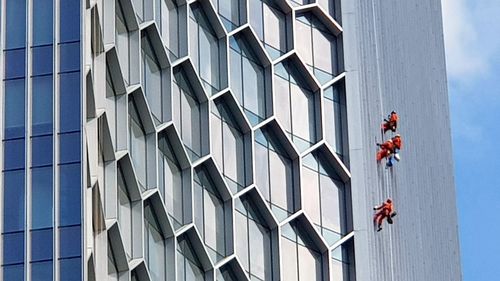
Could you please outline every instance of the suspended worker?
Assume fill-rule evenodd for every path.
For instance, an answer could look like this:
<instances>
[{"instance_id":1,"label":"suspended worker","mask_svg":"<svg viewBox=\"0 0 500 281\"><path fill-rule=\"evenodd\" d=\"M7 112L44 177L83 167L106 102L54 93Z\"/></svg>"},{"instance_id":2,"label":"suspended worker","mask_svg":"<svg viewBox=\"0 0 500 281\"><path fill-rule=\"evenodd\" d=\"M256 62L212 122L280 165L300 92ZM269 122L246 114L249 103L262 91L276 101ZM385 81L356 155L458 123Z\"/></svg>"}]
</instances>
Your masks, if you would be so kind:
<instances>
[{"instance_id":1,"label":"suspended worker","mask_svg":"<svg viewBox=\"0 0 500 281\"><path fill-rule=\"evenodd\" d=\"M384 119L384 124L383 122L382 127L383 133L385 133L389 130L393 131L391 132L396 132L397 128L397 123L399 118L396 112L394 111L392 111L390 115L386 118L388 119Z\"/></svg>"},{"instance_id":2,"label":"suspended worker","mask_svg":"<svg viewBox=\"0 0 500 281\"><path fill-rule=\"evenodd\" d=\"M377 153L377 160L378 162L382 160L384 158L389 158L394 152L395 147L392 139L390 139L388 140L382 144L377 144L380 148L378 152Z\"/></svg>"},{"instance_id":3,"label":"suspended worker","mask_svg":"<svg viewBox=\"0 0 500 281\"><path fill-rule=\"evenodd\" d=\"M375 206L373 210L378 211L375 215L374 217L374 221L377 225L377 232L382 230L382 224L384 219L388 219L387 220L389 224L393 224L393 222L392 218L397 214L394 210L394 208L393 203L391 198L388 198L386 201L379 206Z\"/></svg>"},{"instance_id":4,"label":"suspended worker","mask_svg":"<svg viewBox=\"0 0 500 281\"><path fill-rule=\"evenodd\" d=\"M394 147L393 153L390 155L389 155L387 163L387 167L392 167L392 160L393 158L397 160L398 161L400 161L399 151L401 150L403 144L402 141L400 134L396 134L396 136L392 138L392 140Z\"/></svg>"}]
</instances>

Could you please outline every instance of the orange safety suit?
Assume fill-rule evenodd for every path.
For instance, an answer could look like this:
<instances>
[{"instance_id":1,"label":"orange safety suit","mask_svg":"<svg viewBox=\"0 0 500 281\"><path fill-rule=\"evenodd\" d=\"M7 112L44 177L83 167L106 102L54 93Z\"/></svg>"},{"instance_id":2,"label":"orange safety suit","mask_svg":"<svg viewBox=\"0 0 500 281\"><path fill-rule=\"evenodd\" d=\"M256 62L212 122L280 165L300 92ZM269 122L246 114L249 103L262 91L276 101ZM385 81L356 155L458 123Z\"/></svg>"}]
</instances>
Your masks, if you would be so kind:
<instances>
[{"instance_id":1,"label":"orange safety suit","mask_svg":"<svg viewBox=\"0 0 500 281\"><path fill-rule=\"evenodd\" d=\"M401 150L402 146L402 141L401 137L397 136L396 136L392 138L393 143L395 148L399 150Z\"/></svg>"},{"instance_id":2,"label":"orange safety suit","mask_svg":"<svg viewBox=\"0 0 500 281\"><path fill-rule=\"evenodd\" d=\"M396 131L397 127L397 123L399 118L397 114L398 113L392 112L390 116L389 117L388 116L389 120L384 120L386 121L382 126L383 131L385 134L388 130L392 130L394 132Z\"/></svg>"},{"instance_id":3,"label":"orange safety suit","mask_svg":"<svg viewBox=\"0 0 500 281\"><path fill-rule=\"evenodd\" d=\"M378 210L379 210L375 215L374 221L376 222L379 229L382 224L383 220L391 216L391 215L394 211L394 207L392 201L390 202L385 202L380 206L375 208Z\"/></svg>"},{"instance_id":4,"label":"orange safety suit","mask_svg":"<svg viewBox=\"0 0 500 281\"><path fill-rule=\"evenodd\" d=\"M380 149L377 153L377 161L381 161L382 159L387 157L391 155L394 151L395 146L392 140L389 140L384 143L380 145Z\"/></svg>"}]
</instances>

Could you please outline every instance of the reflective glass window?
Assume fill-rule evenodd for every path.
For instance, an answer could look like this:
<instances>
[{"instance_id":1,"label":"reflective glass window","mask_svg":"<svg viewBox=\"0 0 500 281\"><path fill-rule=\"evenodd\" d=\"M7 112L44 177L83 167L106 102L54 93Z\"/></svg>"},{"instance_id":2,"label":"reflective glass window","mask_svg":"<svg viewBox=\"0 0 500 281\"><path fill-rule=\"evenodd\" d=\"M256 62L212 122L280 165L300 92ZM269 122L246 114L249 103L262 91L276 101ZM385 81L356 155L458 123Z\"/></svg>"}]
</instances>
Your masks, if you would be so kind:
<instances>
[{"instance_id":1,"label":"reflective glass window","mask_svg":"<svg viewBox=\"0 0 500 281\"><path fill-rule=\"evenodd\" d=\"M16 79L14 80L9 80L5 81L4 110L4 121L5 131L4 138L6 139L23 137L25 132L24 133L25 125L25 114L18 114L21 112L25 112L25 79Z\"/></svg>"},{"instance_id":2,"label":"reflective glass window","mask_svg":"<svg viewBox=\"0 0 500 281\"><path fill-rule=\"evenodd\" d=\"M146 134L133 99L130 99L129 102L129 145L130 152L139 184L144 190L147 186L146 177L147 162L147 151Z\"/></svg>"},{"instance_id":3,"label":"reflective glass window","mask_svg":"<svg viewBox=\"0 0 500 281\"><path fill-rule=\"evenodd\" d=\"M65 0L60 2L60 22L65 23L60 25L60 42L67 42L76 41L80 39L80 17L82 6L81 0Z\"/></svg>"},{"instance_id":4,"label":"reflective glass window","mask_svg":"<svg viewBox=\"0 0 500 281\"><path fill-rule=\"evenodd\" d=\"M20 169L24 168L25 164L25 139L17 139L13 140L4 141L4 170L9 170Z\"/></svg>"},{"instance_id":5,"label":"reflective glass window","mask_svg":"<svg viewBox=\"0 0 500 281\"><path fill-rule=\"evenodd\" d=\"M37 0L33 2L33 44L34 46L47 44L51 44L53 41L53 0Z\"/></svg>"},{"instance_id":6,"label":"reflective glass window","mask_svg":"<svg viewBox=\"0 0 500 281\"><path fill-rule=\"evenodd\" d=\"M32 137L32 167L51 165L53 162L53 135L47 135L49 136Z\"/></svg>"},{"instance_id":7,"label":"reflective glass window","mask_svg":"<svg viewBox=\"0 0 500 281\"><path fill-rule=\"evenodd\" d=\"M225 243L226 239L225 226L225 207L221 197L211 177L205 168L200 168L195 172L194 185L194 203L195 222L207 247L209 254L215 262L226 256L226 247Z\"/></svg>"},{"instance_id":8,"label":"reflective glass window","mask_svg":"<svg viewBox=\"0 0 500 281\"><path fill-rule=\"evenodd\" d=\"M347 242L336 248L332 251L331 268L331 275L333 280L350 280L349 275L349 263L348 248L351 243Z\"/></svg>"},{"instance_id":9,"label":"reflective glass window","mask_svg":"<svg viewBox=\"0 0 500 281\"><path fill-rule=\"evenodd\" d=\"M165 138L160 138L159 142L160 154L160 191L165 201L167 211L173 222L175 228L178 228L184 224L184 211L183 213L184 192L187 187L185 177L189 174L188 170L182 170L172 147L168 140Z\"/></svg>"},{"instance_id":10,"label":"reflective glass window","mask_svg":"<svg viewBox=\"0 0 500 281\"><path fill-rule=\"evenodd\" d=\"M151 275L153 280L161 281L166 279L166 270L165 266L166 258L166 251L164 237L159 226L156 216L152 210L151 206L147 203L145 203L144 215L145 217L144 226L145 230L144 235L144 245L146 252L145 256L149 271Z\"/></svg>"},{"instance_id":11,"label":"reflective glass window","mask_svg":"<svg viewBox=\"0 0 500 281\"><path fill-rule=\"evenodd\" d=\"M35 76L51 74L53 70L53 48L51 44L47 46L33 47L32 50L32 75Z\"/></svg>"},{"instance_id":12,"label":"reflective glass window","mask_svg":"<svg viewBox=\"0 0 500 281\"><path fill-rule=\"evenodd\" d=\"M23 231L19 232L11 233L7 234L3 234L3 265L22 263L24 262L24 251L25 247L24 238L24 232Z\"/></svg>"},{"instance_id":13,"label":"reflective glass window","mask_svg":"<svg viewBox=\"0 0 500 281\"><path fill-rule=\"evenodd\" d=\"M275 75L277 101L281 106L277 110L277 116L289 136L301 152L306 149L316 142L317 135L316 132L316 113L317 103L315 94L309 88L305 87L306 83L302 75L294 63L289 61L286 61L277 66L278 70Z\"/></svg>"},{"instance_id":14,"label":"reflective glass window","mask_svg":"<svg viewBox=\"0 0 500 281\"><path fill-rule=\"evenodd\" d=\"M276 59L287 51L287 25L286 16L274 2L269 0L249 0L250 16L249 22L257 34L257 35L264 45L266 50L272 59Z\"/></svg>"},{"instance_id":15,"label":"reflective glass window","mask_svg":"<svg viewBox=\"0 0 500 281\"><path fill-rule=\"evenodd\" d=\"M249 274L250 279L265 280L272 280L272 264L271 260L272 256L271 252L272 246L270 234L271 232L263 222L263 220L256 211L255 205L245 198L242 200L236 199L235 203L237 207L235 215L236 231L236 253L242 261L244 269ZM244 227L247 227L246 232Z\"/></svg>"},{"instance_id":16,"label":"reflective glass window","mask_svg":"<svg viewBox=\"0 0 500 281\"><path fill-rule=\"evenodd\" d=\"M246 12L244 9L245 3L243 0L240 4L240 0L211 0L215 8L218 12L223 23L227 30L230 31L240 26L241 22L241 14Z\"/></svg>"},{"instance_id":17,"label":"reflective glass window","mask_svg":"<svg viewBox=\"0 0 500 281\"><path fill-rule=\"evenodd\" d=\"M115 19L115 44L123 76L126 84L130 83L129 75L130 59L129 55L130 49L130 38L128 29L127 24L125 20L122 8L120 1L115 1L115 12L116 10Z\"/></svg>"},{"instance_id":18,"label":"reflective glass window","mask_svg":"<svg viewBox=\"0 0 500 281\"><path fill-rule=\"evenodd\" d=\"M6 17L6 34L5 45L6 49L18 48L25 46L26 42L26 16L27 12L26 5L27 0L16 0L14 1L6 1L6 9L5 13ZM24 66L24 63L21 65Z\"/></svg>"},{"instance_id":19,"label":"reflective glass window","mask_svg":"<svg viewBox=\"0 0 500 281\"><path fill-rule=\"evenodd\" d=\"M81 222L81 166L80 163L59 165L60 171L60 225L62 226L80 224Z\"/></svg>"},{"instance_id":20,"label":"reflective glass window","mask_svg":"<svg viewBox=\"0 0 500 281\"><path fill-rule=\"evenodd\" d=\"M24 205L25 193L25 179L24 170L18 170L16 171L12 171L4 172L3 177L3 218L3 232L9 232L24 230L24 225L25 209Z\"/></svg>"},{"instance_id":21,"label":"reflective glass window","mask_svg":"<svg viewBox=\"0 0 500 281\"><path fill-rule=\"evenodd\" d=\"M118 218L122 232L122 237L126 253L130 259L132 252L132 203L128 193L124 178L120 167L118 170L118 199L119 203Z\"/></svg>"},{"instance_id":22,"label":"reflective glass window","mask_svg":"<svg viewBox=\"0 0 500 281\"><path fill-rule=\"evenodd\" d=\"M158 59L147 36L142 36L142 53L142 76L144 92L149 103L151 111L157 122L162 123L164 120L164 106L162 86L162 78L163 72L159 64Z\"/></svg>"},{"instance_id":23,"label":"reflective glass window","mask_svg":"<svg viewBox=\"0 0 500 281\"><path fill-rule=\"evenodd\" d=\"M52 281L53 279L53 262L51 261L45 261L43 262L35 262L31 263L31 280L34 281Z\"/></svg>"},{"instance_id":24,"label":"reflective glass window","mask_svg":"<svg viewBox=\"0 0 500 281\"><path fill-rule=\"evenodd\" d=\"M161 0L161 20L160 27L162 36L165 40L170 57L172 61L176 59L180 56L180 44L179 35L181 34L179 21L180 19L178 7L174 0Z\"/></svg>"},{"instance_id":25,"label":"reflective glass window","mask_svg":"<svg viewBox=\"0 0 500 281\"><path fill-rule=\"evenodd\" d=\"M32 229L39 229L53 226L53 166L48 167L34 168L32 170L32 192L31 196L32 204Z\"/></svg>"},{"instance_id":26,"label":"reflective glass window","mask_svg":"<svg viewBox=\"0 0 500 281\"><path fill-rule=\"evenodd\" d=\"M194 160L201 157L201 130L200 125L202 122L200 104L190 84L184 71L180 67L174 71L173 99L174 107L174 121L180 131L181 137L185 145L192 160Z\"/></svg>"},{"instance_id":27,"label":"reflective glass window","mask_svg":"<svg viewBox=\"0 0 500 281\"><path fill-rule=\"evenodd\" d=\"M21 49L11 50L4 52L5 56L5 79L9 79L20 78L25 77L25 69L26 65L25 48Z\"/></svg>"},{"instance_id":28,"label":"reflective glass window","mask_svg":"<svg viewBox=\"0 0 500 281\"><path fill-rule=\"evenodd\" d=\"M24 265L22 264L18 264L16 265L6 265L2 266L3 276L3 280L16 281L24 281ZM0 277L2 277L1 274Z\"/></svg>"},{"instance_id":29,"label":"reflective glass window","mask_svg":"<svg viewBox=\"0 0 500 281\"><path fill-rule=\"evenodd\" d=\"M31 261L39 261L48 260L52 259L53 255L53 228L37 230L31 231Z\"/></svg>"},{"instance_id":30,"label":"reflective glass window","mask_svg":"<svg viewBox=\"0 0 500 281\"><path fill-rule=\"evenodd\" d=\"M53 75L48 75L46 76L32 77L32 135L38 135L51 133L53 130L52 126L53 124Z\"/></svg>"},{"instance_id":31,"label":"reflective glass window","mask_svg":"<svg viewBox=\"0 0 500 281\"><path fill-rule=\"evenodd\" d=\"M329 31L327 27L323 24L314 16L307 14L309 15L304 15L298 16L296 22L297 30L297 34L304 40L300 40L297 47L298 52L304 59L307 65L319 81L323 84L329 81L339 74L340 69L337 51L337 38Z\"/></svg>"},{"instance_id":32,"label":"reflective glass window","mask_svg":"<svg viewBox=\"0 0 500 281\"><path fill-rule=\"evenodd\" d=\"M342 159L344 155L344 139L347 134L345 123L346 123L346 113L345 90L344 80L330 87L324 91L324 106L326 133L326 139L327 141L339 156Z\"/></svg>"},{"instance_id":33,"label":"reflective glass window","mask_svg":"<svg viewBox=\"0 0 500 281\"><path fill-rule=\"evenodd\" d=\"M75 132L71 133L60 134L60 163L68 163L79 162L81 158L81 132Z\"/></svg>"},{"instance_id":34,"label":"reflective glass window","mask_svg":"<svg viewBox=\"0 0 500 281\"><path fill-rule=\"evenodd\" d=\"M202 80L204 87L208 93L214 93L218 91L221 85L220 78L220 42L205 13L199 3L195 3L191 5L190 14L190 22L192 25L192 29L190 30L196 38L191 45L191 53L197 53L193 58L195 66Z\"/></svg>"},{"instance_id":35,"label":"reflective glass window","mask_svg":"<svg viewBox=\"0 0 500 281\"><path fill-rule=\"evenodd\" d=\"M76 42L74 43L70 43L60 44L60 72L64 72L77 71L80 69L80 42Z\"/></svg>"},{"instance_id":36,"label":"reflective glass window","mask_svg":"<svg viewBox=\"0 0 500 281\"><path fill-rule=\"evenodd\" d=\"M235 122L235 118L226 105L222 102L216 100L215 105L212 109L212 149L221 153L214 153L215 160L222 171L227 180L232 190L236 192L246 186L245 155L245 141L244 136L240 130L239 125Z\"/></svg>"},{"instance_id":37,"label":"reflective glass window","mask_svg":"<svg viewBox=\"0 0 500 281\"><path fill-rule=\"evenodd\" d=\"M204 271L198 258L190 242L184 237L179 237L178 254L177 258L178 262L178 272L177 276L178 280L185 281L205 281Z\"/></svg>"},{"instance_id":38,"label":"reflective glass window","mask_svg":"<svg viewBox=\"0 0 500 281\"><path fill-rule=\"evenodd\" d=\"M230 43L230 60L231 82L231 88L234 92L240 104L244 109L247 116L252 123L254 125L266 118L266 86L264 74L264 68L260 63L251 47L243 37L236 36L231 38Z\"/></svg>"},{"instance_id":39,"label":"reflective glass window","mask_svg":"<svg viewBox=\"0 0 500 281\"><path fill-rule=\"evenodd\" d=\"M73 72L71 73L66 73L60 74L60 132L67 132L76 131L80 130L80 100L81 96L80 91L80 72Z\"/></svg>"},{"instance_id":40,"label":"reflective glass window","mask_svg":"<svg viewBox=\"0 0 500 281\"><path fill-rule=\"evenodd\" d=\"M82 236L80 224L76 226L64 227L59 228L60 250L60 257L65 258L76 257L81 255L81 234Z\"/></svg>"},{"instance_id":41,"label":"reflective glass window","mask_svg":"<svg viewBox=\"0 0 500 281\"><path fill-rule=\"evenodd\" d=\"M80 257L76 258L62 259L60 261L60 280L71 281L81 281L82 279L82 262Z\"/></svg>"}]
</instances>

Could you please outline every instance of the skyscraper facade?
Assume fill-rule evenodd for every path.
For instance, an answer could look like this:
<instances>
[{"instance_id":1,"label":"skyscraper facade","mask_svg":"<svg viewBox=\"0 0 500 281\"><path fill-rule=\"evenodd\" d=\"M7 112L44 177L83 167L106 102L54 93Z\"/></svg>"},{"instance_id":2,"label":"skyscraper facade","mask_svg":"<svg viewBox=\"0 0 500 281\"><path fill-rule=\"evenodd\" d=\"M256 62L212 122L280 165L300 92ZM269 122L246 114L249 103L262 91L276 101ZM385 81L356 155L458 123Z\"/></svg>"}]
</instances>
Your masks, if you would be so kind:
<instances>
[{"instance_id":1,"label":"skyscraper facade","mask_svg":"<svg viewBox=\"0 0 500 281\"><path fill-rule=\"evenodd\" d=\"M440 3L434 0L404 2L324 0L313 1L277 0L2 0L1 10L0 131L1 144L0 279L44 281L101 280L137 281L190 280L350 281L357 280L460 280L460 273ZM401 115L400 131L405 141L401 162L390 170L375 162L376 142L381 142L380 121L393 109ZM372 226L373 206L392 196L398 212L395 224L376 234Z\"/></svg>"}]
</instances>

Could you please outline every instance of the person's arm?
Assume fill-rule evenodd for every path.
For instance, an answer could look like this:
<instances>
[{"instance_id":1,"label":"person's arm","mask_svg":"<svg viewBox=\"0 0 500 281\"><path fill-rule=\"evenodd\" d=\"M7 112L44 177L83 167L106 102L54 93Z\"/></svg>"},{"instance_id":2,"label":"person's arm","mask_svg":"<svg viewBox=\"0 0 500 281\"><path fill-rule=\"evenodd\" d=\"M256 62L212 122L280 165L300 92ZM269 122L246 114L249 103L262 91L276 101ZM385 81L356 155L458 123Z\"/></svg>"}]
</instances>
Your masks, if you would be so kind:
<instances>
[{"instance_id":1,"label":"person's arm","mask_svg":"<svg viewBox=\"0 0 500 281\"><path fill-rule=\"evenodd\" d=\"M383 204L379 206L376 206L372 209L376 210L380 210L383 206Z\"/></svg>"}]
</instances>

